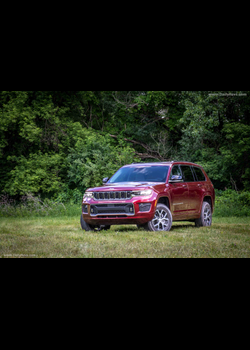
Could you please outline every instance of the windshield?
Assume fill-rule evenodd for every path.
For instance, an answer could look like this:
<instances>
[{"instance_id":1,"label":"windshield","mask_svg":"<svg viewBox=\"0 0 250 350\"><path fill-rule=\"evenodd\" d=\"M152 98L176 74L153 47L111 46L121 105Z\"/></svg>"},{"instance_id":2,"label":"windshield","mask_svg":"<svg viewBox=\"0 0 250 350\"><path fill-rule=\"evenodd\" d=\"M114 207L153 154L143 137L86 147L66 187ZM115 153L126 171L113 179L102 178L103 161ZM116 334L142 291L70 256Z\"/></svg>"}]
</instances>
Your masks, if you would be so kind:
<instances>
[{"instance_id":1,"label":"windshield","mask_svg":"<svg viewBox=\"0 0 250 350\"><path fill-rule=\"evenodd\" d=\"M147 166L143 167L141 166L139 167L126 167L119 169L115 175L108 181L108 183L131 182L166 182L167 174L168 174L169 166Z\"/></svg>"}]
</instances>

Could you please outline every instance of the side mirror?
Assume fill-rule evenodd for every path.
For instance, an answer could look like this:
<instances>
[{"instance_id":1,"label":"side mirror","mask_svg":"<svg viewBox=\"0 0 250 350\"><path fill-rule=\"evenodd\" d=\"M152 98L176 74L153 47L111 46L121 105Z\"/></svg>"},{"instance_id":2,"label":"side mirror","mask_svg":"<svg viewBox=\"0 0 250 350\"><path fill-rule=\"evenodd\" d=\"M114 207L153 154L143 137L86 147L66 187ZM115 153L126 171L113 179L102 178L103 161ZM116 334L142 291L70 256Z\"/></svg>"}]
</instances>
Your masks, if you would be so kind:
<instances>
[{"instance_id":1,"label":"side mirror","mask_svg":"<svg viewBox=\"0 0 250 350\"><path fill-rule=\"evenodd\" d=\"M183 182L183 180L182 176L176 175L172 175L169 181L169 183L174 183Z\"/></svg>"},{"instance_id":2,"label":"side mirror","mask_svg":"<svg viewBox=\"0 0 250 350\"><path fill-rule=\"evenodd\" d=\"M102 180L103 184L106 184L109 179L109 177L107 177Z\"/></svg>"}]
</instances>

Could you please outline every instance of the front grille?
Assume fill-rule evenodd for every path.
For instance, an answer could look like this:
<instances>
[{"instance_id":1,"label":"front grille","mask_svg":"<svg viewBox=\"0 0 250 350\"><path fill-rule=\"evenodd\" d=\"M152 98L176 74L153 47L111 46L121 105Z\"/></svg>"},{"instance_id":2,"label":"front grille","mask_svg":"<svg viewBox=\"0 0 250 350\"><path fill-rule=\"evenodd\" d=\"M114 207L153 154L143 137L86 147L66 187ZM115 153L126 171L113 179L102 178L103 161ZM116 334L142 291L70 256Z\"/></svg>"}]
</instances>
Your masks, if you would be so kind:
<instances>
[{"instance_id":1,"label":"front grille","mask_svg":"<svg viewBox=\"0 0 250 350\"><path fill-rule=\"evenodd\" d=\"M131 191L115 191L113 192L94 192L94 198L97 200L122 200L131 199Z\"/></svg>"},{"instance_id":2,"label":"front grille","mask_svg":"<svg viewBox=\"0 0 250 350\"><path fill-rule=\"evenodd\" d=\"M90 208L90 212L91 216L95 216L105 214L110 215L108 214L116 215L123 214L130 215L134 215L134 208L133 204L100 204L98 205L91 205Z\"/></svg>"}]
</instances>

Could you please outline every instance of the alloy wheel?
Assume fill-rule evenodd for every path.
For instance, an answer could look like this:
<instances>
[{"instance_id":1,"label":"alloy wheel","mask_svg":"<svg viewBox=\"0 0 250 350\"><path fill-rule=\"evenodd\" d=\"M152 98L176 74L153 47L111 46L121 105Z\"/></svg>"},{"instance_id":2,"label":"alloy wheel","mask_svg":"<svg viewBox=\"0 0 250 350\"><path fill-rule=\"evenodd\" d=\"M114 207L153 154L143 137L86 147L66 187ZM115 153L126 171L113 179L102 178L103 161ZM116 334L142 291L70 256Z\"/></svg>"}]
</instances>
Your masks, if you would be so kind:
<instances>
[{"instance_id":1,"label":"alloy wheel","mask_svg":"<svg viewBox=\"0 0 250 350\"><path fill-rule=\"evenodd\" d=\"M155 213L154 219L152 221L153 226L155 231L167 231L170 224L169 216L167 211L163 209L157 209Z\"/></svg>"},{"instance_id":2,"label":"alloy wheel","mask_svg":"<svg viewBox=\"0 0 250 350\"><path fill-rule=\"evenodd\" d=\"M204 220L205 226L211 226L212 216L212 215L211 211L210 206L206 206L204 210Z\"/></svg>"}]
</instances>

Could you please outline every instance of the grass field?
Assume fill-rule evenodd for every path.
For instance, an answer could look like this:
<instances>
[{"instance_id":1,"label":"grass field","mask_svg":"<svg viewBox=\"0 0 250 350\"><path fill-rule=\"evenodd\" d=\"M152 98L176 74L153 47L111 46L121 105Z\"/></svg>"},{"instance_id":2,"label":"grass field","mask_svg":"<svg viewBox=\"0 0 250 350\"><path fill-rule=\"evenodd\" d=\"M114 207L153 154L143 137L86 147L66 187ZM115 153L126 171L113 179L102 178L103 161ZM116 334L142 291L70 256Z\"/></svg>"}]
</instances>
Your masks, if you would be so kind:
<instances>
[{"instance_id":1,"label":"grass field","mask_svg":"<svg viewBox=\"0 0 250 350\"><path fill-rule=\"evenodd\" d=\"M155 233L138 230L136 226L112 226L110 231L92 232L88 233L81 230L78 217L52 217L34 218L0 218L0 258L125 258L240 258L250 258L250 217L236 218L213 218L213 224L211 228L195 228L193 223L181 222L175 222L170 232Z\"/></svg>"}]
</instances>

